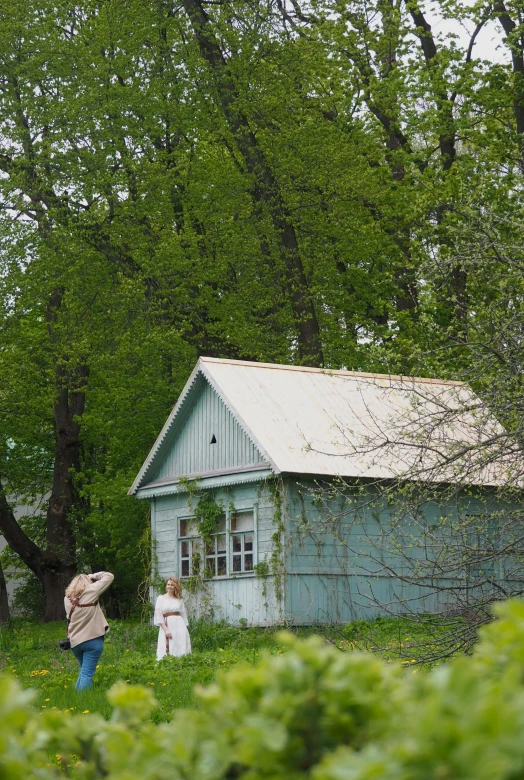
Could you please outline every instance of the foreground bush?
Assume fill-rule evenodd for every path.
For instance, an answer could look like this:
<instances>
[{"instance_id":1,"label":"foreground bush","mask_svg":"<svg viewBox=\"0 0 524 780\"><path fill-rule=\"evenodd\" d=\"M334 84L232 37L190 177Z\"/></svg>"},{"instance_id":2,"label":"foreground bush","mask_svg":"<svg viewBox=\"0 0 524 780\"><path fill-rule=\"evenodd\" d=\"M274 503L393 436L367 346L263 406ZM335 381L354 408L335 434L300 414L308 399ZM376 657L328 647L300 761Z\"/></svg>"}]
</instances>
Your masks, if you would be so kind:
<instances>
[{"instance_id":1,"label":"foreground bush","mask_svg":"<svg viewBox=\"0 0 524 780\"><path fill-rule=\"evenodd\" d=\"M107 694L114 709L110 722L88 713L74 716L60 711L37 713L30 708L28 695L9 677L0 678L0 778L55 778L64 773L80 779L203 780L276 778L326 780L512 780L524 776L524 602L512 601L498 607L499 620L484 628L476 654L425 673L414 667L403 669L369 655L343 654L316 637L302 642L286 636L290 651L280 656L266 656L257 667L237 667L224 674L217 683L198 692L199 710L179 710L171 723L156 725L147 720L155 703L152 692L145 688L118 683Z\"/></svg>"}]
</instances>

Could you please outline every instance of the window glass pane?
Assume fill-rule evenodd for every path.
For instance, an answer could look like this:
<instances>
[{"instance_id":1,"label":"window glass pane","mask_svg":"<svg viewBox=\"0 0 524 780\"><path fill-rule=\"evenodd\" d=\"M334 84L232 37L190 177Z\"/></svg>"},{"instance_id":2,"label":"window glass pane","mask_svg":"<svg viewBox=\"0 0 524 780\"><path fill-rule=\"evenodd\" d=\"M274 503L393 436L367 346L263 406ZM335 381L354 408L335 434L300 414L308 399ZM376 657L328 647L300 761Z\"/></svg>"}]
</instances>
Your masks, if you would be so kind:
<instances>
[{"instance_id":1,"label":"window glass pane","mask_svg":"<svg viewBox=\"0 0 524 780\"><path fill-rule=\"evenodd\" d=\"M226 556L222 556L217 558L217 574L218 576L222 576L226 575L227 571L226 566Z\"/></svg>"},{"instance_id":2,"label":"window glass pane","mask_svg":"<svg viewBox=\"0 0 524 780\"><path fill-rule=\"evenodd\" d=\"M220 515L217 520L217 532L221 533L225 532L226 528L226 516L224 515Z\"/></svg>"},{"instance_id":3,"label":"window glass pane","mask_svg":"<svg viewBox=\"0 0 524 780\"><path fill-rule=\"evenodd\" d=\"M207 558L206 561L206 566L205 575L209 577L211 577L215 576L215 558Z\"/></svg>"},{"instance_id":4,"label":"window glass pane","mask_svg":"<svg viewBox=\"0 0 524 780\"><path fill-rule=\"evenodd\" d=\"M212 539L206 542L206 554L209 555L214 554L215 550L215 540L213 537Z\"/></svg>"},{"instance_id":5,"label":"window glass pane","mask_svg":"<svg viewBox=\"0 0 524 780\"><path fill-rule=\"evenodd\" d=\"M181 556L184 558L188 558L190 554L190 542L188 541L185 541L181 542Z\"/></svg>"},{"instance_id":6,"label":"window glass pane","mask_svg":"<svg viewBox=\"0 0 524 780\"><path fill-rule=\"evenodd\" d=\"M245 512L236 512L232 515L231 520L231 529L234 531L252 531L254 528L254 519L252 510Z\"/></svg>"},{"instance_id":7,"label":"window glass pane","mask_svg":"<svg viewBox=\"0 0 524 780\"><path fill-rule=\"evenodd\" d=\"M234 555L233 558L233 572L240 572L241 570L241 555Z\"/></svg>"},{"instance_id":8,"label":"window glass pane","mask_svg":"<svg viewBox=\"0 0 524 780\"><path fill-rule=\"evenodd\" d=\"M247 551L252 551L253 549L253 536L250 534L246 534L244 537L244 550Z\"/></svg>"},{"instance_id":9,"label":"window glass pane","mask_svg":"<svg viewBox=\"0 0 524 780\"><path fill-rule=\"evenodd\" d=\"M232 540L233 548L233 552L240 552L242 549L242 538L239 534L238 536L233 536L233 542Z\"/></svg>"},{"instance_id":10,"label":"window glass pane","mask_svg":"<svg viewBox=\"0 0 524 780\"><path fill-rule=\"evenodd\" d=\"M244 557L244 570L247 571L252 571L253 569L253 556L250 552L250 554L246 554Z\"/></svg>"},{"instance_id":11,"label":"window glass pane","mask_svg":"<svg viewBox=\"0 0 524 780\"><path fill-rule=\"evenodd\" d=\"M188 576L190 575L189 566L189 560L182 560L181 565L181 576Z\"/></svg>"},{"instance_id":12,"label":"window glass pane","mask_svg":"<svg viewBox=\"0 0 524 780\"><path fill-rule=\"evenodd\" d=\"M197 530L195 526L194 518L185 518L179 520L179 537L189 537L196 534Z\"/></svg>"},{"instance_id":13,"label":"window glass pane","mask_svg":"<svg viewBox=\"0 0 524 780\"><path fill-rule=\"evenodd\" d=\"M227 548L226 547L226 535L222 535L217 537L217 552L220 553L225 553Z\"/></svg>"}]
</instances>

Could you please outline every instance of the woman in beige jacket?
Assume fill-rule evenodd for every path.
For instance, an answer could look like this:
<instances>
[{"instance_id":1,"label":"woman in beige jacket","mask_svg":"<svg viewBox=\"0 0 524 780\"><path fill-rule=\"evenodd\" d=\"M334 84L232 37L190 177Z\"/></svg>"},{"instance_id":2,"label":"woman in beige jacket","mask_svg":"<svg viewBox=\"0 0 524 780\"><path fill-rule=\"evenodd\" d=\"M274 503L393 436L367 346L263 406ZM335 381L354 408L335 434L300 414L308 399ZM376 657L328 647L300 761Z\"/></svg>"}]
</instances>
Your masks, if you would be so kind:
<instances>
[{"instance_id":1,"label":"woman in beige jacket","mask_svg":"<svg viewBox=\"0 0 524 780\"><path fill-rule=\"evenodd\" d=\"M76 576L66 589L64 602L68 624L68 637L70 641L72 651L80 664L80 671L76 684L76 690L82 690L91 687L92 681L98 661L103 651L105 634L109 631L109 627L98 602L99 596L110 586L115 576L107 571L89 575L81 574Z\"/></svg>"}]
</instances>

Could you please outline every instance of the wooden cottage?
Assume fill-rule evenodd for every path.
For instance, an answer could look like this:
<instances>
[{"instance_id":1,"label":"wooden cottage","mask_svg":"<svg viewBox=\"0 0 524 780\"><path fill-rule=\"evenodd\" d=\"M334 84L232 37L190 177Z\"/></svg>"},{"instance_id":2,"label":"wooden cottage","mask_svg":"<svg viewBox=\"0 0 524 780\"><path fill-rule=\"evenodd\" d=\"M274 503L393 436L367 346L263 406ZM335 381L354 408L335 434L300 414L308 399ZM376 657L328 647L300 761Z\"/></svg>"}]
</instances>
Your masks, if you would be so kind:
<instances>
[{"instance_id":1,"label":"wooden cottage","mask_svg":"<svg viewBox=\"0 0 524 780\"><path fill-rule=\"evenodd\" d=\"M372 616L381 610L419 603L419 609L431 609L441 600L431 576L419 584L398 574L405 569L398 540L388 547L393 520L390 498L381 494L382 487L404 481L426 486L469 482L471 488L460 497L462 509L446 495L447 509L434 495L419 503L426 520L461 511L482 515L486 496L501 479L501 464L472 468L470 446L467 463L455 454L462 443L482 443L480 404L466 384L210 358L200 359L129 492L151 502L151 521L158 578L174 575L181 579L194 614L205 614L240 625L269 625L286 621L302 624L353 620ZM483 429L498 424L483 416ZM452 443L453 457L442 457Z\"/></svg>"}]
</instances>

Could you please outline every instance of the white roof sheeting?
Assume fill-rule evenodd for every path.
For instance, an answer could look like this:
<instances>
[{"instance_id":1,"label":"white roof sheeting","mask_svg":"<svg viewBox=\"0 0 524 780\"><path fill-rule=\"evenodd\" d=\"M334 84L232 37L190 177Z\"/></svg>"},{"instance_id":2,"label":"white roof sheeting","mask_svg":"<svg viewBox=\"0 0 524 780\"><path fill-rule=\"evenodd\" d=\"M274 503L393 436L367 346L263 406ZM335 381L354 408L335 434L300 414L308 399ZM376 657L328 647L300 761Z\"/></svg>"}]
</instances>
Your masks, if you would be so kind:
<instances>
[{"instance_id":1,"label":"white roof sheeting","mask_svg":"<svg viewBox=\"0 0 524 780\"><path fill-rule=\"evenodd\" d=\"M379 479L403 478L441 482L463 482L482 484L501 484L512 463L505 463L495 445L505 436L505 431L490 415L467 384L456 382L362 373L208 358L200 358L191 378L130 491L135 492L153 459L177 412L199 373L204 375L277 473L287 473ZM496 444L487 445L488 439Z\"/></svg>"}]
</instances>

